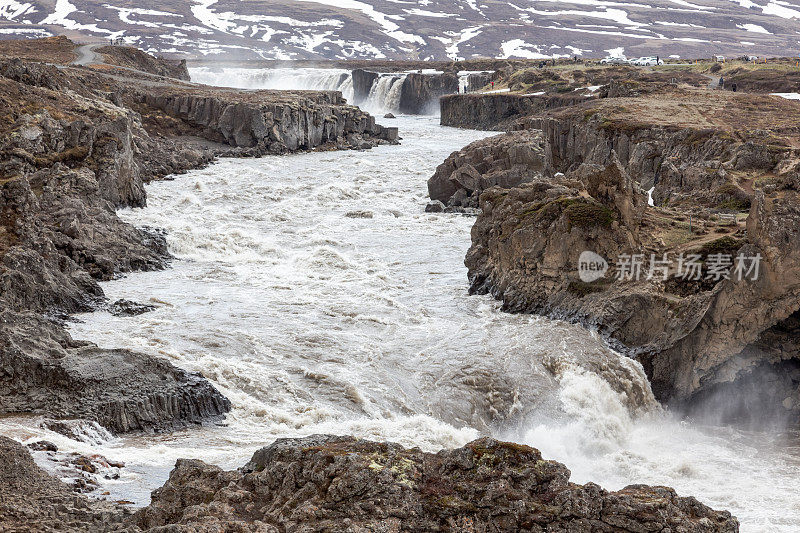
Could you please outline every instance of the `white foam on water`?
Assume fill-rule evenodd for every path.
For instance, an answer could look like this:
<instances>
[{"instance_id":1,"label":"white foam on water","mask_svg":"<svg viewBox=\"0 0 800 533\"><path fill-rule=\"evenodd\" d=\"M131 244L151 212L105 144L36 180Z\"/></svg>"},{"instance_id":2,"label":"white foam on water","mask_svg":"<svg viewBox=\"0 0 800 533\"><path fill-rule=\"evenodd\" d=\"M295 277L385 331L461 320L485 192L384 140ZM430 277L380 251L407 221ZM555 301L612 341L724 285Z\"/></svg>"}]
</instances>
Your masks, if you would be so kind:
<instances>
[{"instance_id":1,"label":"white foam on water","mask_svg":"<svg viewBox=\"0 0 800 533\"><path fill-rule=\"evenodd\" d=\"M730 510L740 521L742 532L793 532L800 521L800 500L794 487L800 476L800 459L797 435L781 435L749 434L729 428L699 427L677 419L667 412L656 410L633 417L626 407L623 396L612 390L595 375L578 372L568 372L562 375L560 396L568 416L559 419L532 421L530 430L506 435L509 439L520 440L538 448L545 457L563 462L571 469L573 482L595 482L610 490L618 490L630 484L641 483L674 487L681 496L692 495L713 508Z\"/></svg>"}]
</instances>

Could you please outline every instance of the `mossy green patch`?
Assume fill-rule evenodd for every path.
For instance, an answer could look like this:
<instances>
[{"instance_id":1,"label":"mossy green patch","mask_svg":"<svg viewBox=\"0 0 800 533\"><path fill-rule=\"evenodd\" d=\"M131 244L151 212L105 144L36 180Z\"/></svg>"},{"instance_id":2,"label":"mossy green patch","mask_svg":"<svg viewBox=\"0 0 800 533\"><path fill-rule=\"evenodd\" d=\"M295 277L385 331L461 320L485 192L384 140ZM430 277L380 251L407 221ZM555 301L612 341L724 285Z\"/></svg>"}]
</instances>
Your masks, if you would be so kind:
<instances>
[{"instance_id":1,"label":"mossy green patch","mask_svg":"<svg viewBox=\"0 0 800 533\"><path fill-rule=\"evenodd\" d=\"M610 228L613 223L616 219L616 214L611 209L599 204L584 202L577 202L567 206L564 212L571 227L589 228L598 227Z\"/></svg>"}]
</instances>

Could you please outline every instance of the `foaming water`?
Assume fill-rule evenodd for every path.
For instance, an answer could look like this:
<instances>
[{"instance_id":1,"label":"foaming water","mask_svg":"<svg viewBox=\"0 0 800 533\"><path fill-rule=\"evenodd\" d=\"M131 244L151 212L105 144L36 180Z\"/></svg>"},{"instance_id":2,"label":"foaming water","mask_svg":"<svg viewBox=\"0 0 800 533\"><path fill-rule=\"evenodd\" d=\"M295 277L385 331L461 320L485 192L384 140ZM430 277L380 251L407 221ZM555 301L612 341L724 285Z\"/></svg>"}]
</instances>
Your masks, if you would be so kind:
<instances>
[{"instance_id":1,"label":"foaming water","mask_svg":"<svg viewBox=\"0 0 800 533\"><path fill-rule=\"evenodd\" d=\"M351 71L342 69L306 68L279 68L269 69L218 67L198 67L190 69L190 74L193 81L209 85L251 90L314 90L339 91L348 102L372 113L399 112L403 83L406 77L404 73L382 73L375 80L366 98L356 101Z\"/></svg>"},{"instance_id":2,"label":"foaming water","mask_svg":"<svg viewBox=\"0 0 800 533\"><path fill-rule=\"evenodd\" d=\"M399 117L404 145L361 152L322 152L248 160L223 160L209 168L148 185L148 208L121 211L121 216L133 224L164 227L175 260L168 271L136 274L103 285L108 296L156 304L157 310L137 317L118 318L104 312L81 315L71 334L106 347L125 347L165 357L184 369L201 372L231 400L234 408L223 424L156 436L71 440L38 428L35 419L0 420L3 432L21 439L47 438L63 449L102 454L128 463L120 480L103 484L112 496L147 504L149 491L162 484L177 457L199 458L226 468L239 467L258 448L280 437L324 433L349 434L433 450L459 446L484 433L531 444L571 468L577 482L592 480L611 489L638 482L669 485L716 508L729 509L743 521L743 531L791 531L800 520L800 502L792 485L800 478L797 456L789 441L773 442L769 436L694 426L674 420L656 404L640 365L610 350L597 335L576 326L539 317L504 314L490 297L468 297L464 262L473 218L424 213L427 179L449 153L486 134L439 127L431 117Z\"/></svg>"}]
</instances>

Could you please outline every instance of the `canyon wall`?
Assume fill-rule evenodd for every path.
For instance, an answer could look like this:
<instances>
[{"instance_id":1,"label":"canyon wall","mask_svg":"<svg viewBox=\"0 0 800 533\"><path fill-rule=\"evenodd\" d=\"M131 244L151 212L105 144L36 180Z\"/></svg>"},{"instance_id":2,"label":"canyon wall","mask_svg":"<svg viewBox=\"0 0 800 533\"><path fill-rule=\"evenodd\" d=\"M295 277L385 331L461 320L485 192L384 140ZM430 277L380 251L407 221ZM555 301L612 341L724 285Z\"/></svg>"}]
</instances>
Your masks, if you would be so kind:
<instances>
[{"instance_id":1,"label":"canyon wall","mask_svg":"<svg viewBox=\"0 0 800 533\"><path fill-rule=\"evenodd\" d=\"M443 74L431 75L415 73L409 73L403 82L399 106L400 113L413 114L434 114L438 108L439 98L445 95L459 92L459 80L455 74Z\"/></svg>"},{"instance_id":2,"label":"canyon wall","mask_svg":"<svg viewBox=\"0 0 800 533\"><path fill-rule=\"evenodd\" d=\"M302 150L310 150L327 144L337 147L370 148L382 141L397 141L397 128L384 128L376 123L374 117L354 106L348 106L339 92L295 93L266 91L246 94L218 91L210 95L182 90L165 89L158 91L139 92L135 97L142 103L200 128L204 137L212 141L220 142L254 155L277 154Z\"/></svg>"},{"instance_id":3,"label":"canyon wall","mask_svg":"<svg viewBox=\"0 0 800 533\"><path fill-rule=\"evenodd\" d=\"M515 124L519 120L542 113L546 110L583 103L588 99L585 94L531 94L527 95L502 93L494 94L453 94L442 97L440 101L441 117L441 125L471 129L500 131L525 127Z\"/></svg>"},{"instance_id":4,"label":"canyon wall","mask_svg":"<svg viewBox=\"0 0 800 533\"><path fill-rule=\"evenodd\" d=\"M541 313L572 320L600 329L618 348L642 361L658 398L684 405L738 380L749 378L766 364L774 375L792 376L770 391L774 409L797 422L800 418L800 376L787 372L800 358L796 351L782 349L791 318L800 308L800 252L792 235L800 234L800 217L797 210L799 152L780 136L793 134L787 119L770 119L773 132L745 134L720 123L713 127L678 127L669 121L685 120L677 110L657 120L627 108L642 104L663 106L663 98L643 101L632 99L560 112L538 119L543 135L543 177L509 190L496 187L480 196L481 213L472 232L473 243L467 257L472 292L489 292L502 299L508 311ZM647 258L665 253L726 253L733 257L762 255L760 278L741 282L734 279L690 281L650 279L619 281L607 277L588 284L578 278L579 255L588 249L610 260L624 253L640 253ZM715 212L750 208L746 224L724 225ZM790 117L789 103L765 99L760 108L779 117ZM694 102L706 117L731 102L704 102L702 97ZM652 188L658 211L646 208L645 189ZM694 217L693 227L684 229L688 215Z\"/></svg>"}]
</instances>

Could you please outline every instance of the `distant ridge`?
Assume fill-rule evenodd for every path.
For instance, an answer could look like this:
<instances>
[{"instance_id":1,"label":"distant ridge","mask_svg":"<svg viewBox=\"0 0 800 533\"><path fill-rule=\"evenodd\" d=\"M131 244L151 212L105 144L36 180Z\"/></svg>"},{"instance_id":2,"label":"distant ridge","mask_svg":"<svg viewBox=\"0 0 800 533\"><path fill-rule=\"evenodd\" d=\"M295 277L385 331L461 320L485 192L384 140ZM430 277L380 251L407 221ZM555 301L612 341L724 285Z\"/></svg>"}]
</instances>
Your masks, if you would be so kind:
<instances>
[{"instance_id":1,"label":"distant ridge","mask_svg":"<svg viewBox=\"0 0 800 533\"><path fill-rule=\"evenodd\" d=\"M611 51L632 56L648 55L706 57L712 54L794 56L800 49L800 0L585 0L553 1L519 0L421 0L417 2L392 0L176 0L133 2L121 0L0 0L0 38L39 37L62 33L74 38L121 38L150 52L212 58L271 59L448 59L482 57L507 57L530 58L578 55L600 57Z\"/></svg>"}]
</instances>

